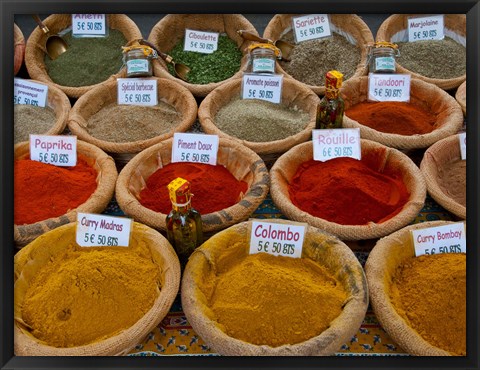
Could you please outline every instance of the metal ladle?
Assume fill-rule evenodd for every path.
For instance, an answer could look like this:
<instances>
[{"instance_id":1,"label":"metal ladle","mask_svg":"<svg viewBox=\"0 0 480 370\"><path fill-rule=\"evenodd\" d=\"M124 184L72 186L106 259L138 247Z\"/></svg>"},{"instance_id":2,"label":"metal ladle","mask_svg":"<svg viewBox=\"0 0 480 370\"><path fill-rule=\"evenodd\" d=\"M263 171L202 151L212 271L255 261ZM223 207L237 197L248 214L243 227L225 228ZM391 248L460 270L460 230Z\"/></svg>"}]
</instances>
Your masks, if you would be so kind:
<instances>
[{"instance_id":1,"label":"metal ladle","mask_svg":"<svg viewBox=\"0 0 480 370\"><path fill-rule=\"evenodd\" d=\"M280 50L282 55L281 59L285 61L290 61L289 57L291 52L295 45L285 41L279 40L274 41L264 38L262 38L248 31L242 30L238 30L237 32L244 40L260 42L264 43L268 43L276 46Z\"/></svg>"},{"instance_id":2,"label":"metal ladle","mask_svg":"<svg viewBox=\"0 0 480 370\"><path fill-rule=\"evenodd\" d=\"M45 45L46 51L50 59L54 60L66 51L68 47L67 43L60 36L56 35L49 35L49 30L47 26L45 26L38 15L32 15L32 16L38 25L44 33L44 34L48 36Z\"/></svg>"}]
</instances>

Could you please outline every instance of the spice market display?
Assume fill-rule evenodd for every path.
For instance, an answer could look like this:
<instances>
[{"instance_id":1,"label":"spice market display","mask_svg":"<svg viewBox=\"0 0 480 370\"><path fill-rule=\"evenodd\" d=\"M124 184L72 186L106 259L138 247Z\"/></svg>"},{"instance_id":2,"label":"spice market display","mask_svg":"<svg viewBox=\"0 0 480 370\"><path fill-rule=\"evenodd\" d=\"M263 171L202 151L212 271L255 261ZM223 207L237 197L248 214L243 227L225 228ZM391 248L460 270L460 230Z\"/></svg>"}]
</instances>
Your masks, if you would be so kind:
<instances>
[{"instance_id":1,"label":"spice market display","mask_svg":"<svg viewBox=\"0 0 480 370\"><path fill-rule=\"evenodd\" d=\"M41 16L15 15L14 137L15 141L14 186L15 354L19 356L162 356L174 355L247 356L466 356L466 126L466 22L463 14L246 14L172 14L147 17L141 14L56 14ZM25 65L20 53L26 38Z\"/></svg>"}]
</instances>

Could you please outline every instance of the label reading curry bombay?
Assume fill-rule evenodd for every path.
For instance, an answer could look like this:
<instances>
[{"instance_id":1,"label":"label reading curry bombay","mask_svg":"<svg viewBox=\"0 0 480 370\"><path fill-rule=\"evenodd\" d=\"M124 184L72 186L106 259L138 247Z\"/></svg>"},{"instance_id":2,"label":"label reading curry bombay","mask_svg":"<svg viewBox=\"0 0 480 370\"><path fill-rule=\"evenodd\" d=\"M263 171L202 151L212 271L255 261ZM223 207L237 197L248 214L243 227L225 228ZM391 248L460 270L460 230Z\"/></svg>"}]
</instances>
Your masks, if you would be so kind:
<instances>
[{"instance_id":1,"label":"label reading curry bombay","mask_svg":"<svg viewBox=\"0 0 480 370\"><path fill-rule=\"evenodd\" d=\"M72 14L72 37L104 37L107 35L106 18L105 14Z\"/></svg>"},{"instance_id":2,"label":"label reading curry bombay","mask_svg":"<svg viewBox=\"0 0 480 370\"><path fill-rule=\"evenodd\" d=\"M115 217L97 214L79 213L78 212L77 217L76 240L77 244L83 247L112 246L128 247L129 243L132 219L127 218Z\"/></svg>"},{"instance_id":3,"label":"label reading curry bombay","mask_svg":"<svg viewBox=\"0 0 480 370\"><path fill-rule=\"evenodd\" d=\"M292 17L292 22L296 44L303 41L326 37L331 35L330 25L329 18L327 14L311 14L307 15L298 17Z\"/></svg>"},{"instance_id":4,"label":"label reading curry bombay","mask_svg":"<svg viewBox=\"0 0 480 370\"><path fill-rule=\"evenodd\" d=\"M219 144L219 139L218 135L195 134L185 133L174 133L172 148L172 158L171 162L184 162L201 163L213 165L217 165L217 156Z\"/></svg>"},{"instance_id":5,"label":"label reading curry bombay","mask_svg":"<svg viewBox=\"0 0 480 370\"><path fill-rule=\"evenodd\" d=\"M77 162L77 136L45 135L36 135L30 134L30 159L32 160L63 167L75 166Z\"/></svg>"},{"instance_id":6,"label":"label reading curry bombay","mask_svg":"<svg viewBox=\"0 0 480 370\"><path fill-rule=\"evenodd\" d=\"M355 128L353 129L324 129L312 130L313 152L313 156L314 160L323 162L332 159L340 157L348 157L360 160L361 154L360 129Z\"/></svg>"},{"instance_id":7,"label":"label reading curry bombay","mask_svg":"<svg viewBox=\"0 0 480 370\"><path fill-rule=\"evenodd\" d=\"M444 15L432 15L424 17L411 17L407 19L408 29L408 41L412 42L424 40L440 40L444 38Z\"/></svg>"},{"instance_id":8,"label":"label reading curry bombay","mask_svg":"<svg viewBox=\"0 0 480 370\"><path fill-rule=\"evenodd\" d=\"M436 227L414 230L411 231L415 249L415 256L426 255L430 255L442 253L466 253L466 239L465 226L463 222L459 222Z\"/></svg>"},{"instance_id":9,"label":"label reading curry bombay","mask_svg":"<svg viewBox=\"0 0 480 370\"><path fill-rule=\"evenodd\" d=\"M369 73L368 86L368 100L385 102L385 101L408 102L410 101L410 83L411 79L409 74L379 74Z\"/></svg>"},{"instance_id":10,"label":"label reading curry bombay","mask_svg":"<svg viewBox=\"0 0 480 370\"><path fill-rule=\"evenodd\" d=\"M303 223L287 222L273 222L256 220L252 220L251 224L251 228L249 248L249 254L254 254L263 252L275 255L280 255L289 257L300 258L302 254L304 238L307 224Z\"/></svg>"},{"instance_id":11,"label":"label reading curry bombay","mask_svg":"<svg viewBox=\"0 0 480 370\"><path fill-rule=\"evenodd\" d=\"M210 54L217 50L218 46L219 35L218 33L193 30L189 29L185 29L184 51L189 51L207 54Z\"/></svg>"},{"instance_id":12,"label":"label reading curry bombay","mask_svg":"<svg viewBox=\"0 0 480 370\"><path fill-rule=\"evenodd\" d=\"M20 104L36 106L41 107L45 107L47 102L48 90L48 86L43 84L33 82L20 78L14 78L14 104Z\"/></svg>"},{"instance_id":13,"label":"label reading curry bombay","mask_svg":"<svg viewBox=\"0 0 480 370\"><path fill-rule=\"evenodd\" d=\"M465 132L463 133L458 134L460 147L461 154L461 158L462 160L466 160L466 133Z\"/></svg>"},{"instance_id":14,"label":"label reading curry bombay","mask_svg":"<svg viewBox=\"0 0 480 370\"><path fill-rule=\"evenodd\" d=\"M278 104L281 102L283 79L283 75L274 74L272 75L261 75L244 73L242 81L242 88L241 95L242 99L257 99L269 101Z\"/></svg>"},{"instance_id":15,"label":"label reading curry bombay","mask_svg":"<svg viewBox=\"0 0 480 370\"><path fill-rule=\"evenodd\" d=\"M120 105L131 105L150 106L154 106L158 104L157 91L157 79L128 78L119 78L117 81L117 103Z\"/></svg>"}]
</instances>

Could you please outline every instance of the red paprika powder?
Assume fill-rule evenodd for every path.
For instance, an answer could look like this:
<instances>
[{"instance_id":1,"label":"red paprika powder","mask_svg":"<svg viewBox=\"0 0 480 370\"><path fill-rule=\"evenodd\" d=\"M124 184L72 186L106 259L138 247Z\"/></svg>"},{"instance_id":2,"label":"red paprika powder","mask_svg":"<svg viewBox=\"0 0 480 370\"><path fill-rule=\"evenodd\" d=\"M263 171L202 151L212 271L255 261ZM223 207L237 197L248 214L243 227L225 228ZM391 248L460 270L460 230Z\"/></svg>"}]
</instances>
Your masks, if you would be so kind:
<instances>
[{"instance_id":1,"label":"red paprika powder","mask_svg":"<svg viewBox=\"0 0 480 370\"><path fill-rule=\"evenodd\" d=\"M85 202L97 188L97 171L78 155L76 167L60 167L27 159L14 160L14 223L18 225L30 224L66 214L70 210L74 209Z\"/></svg>"},{"instance_id":2,"label":"red paprika powder","mask_svg":"<svg viewBox=\"0 0 480 370\"><path fill-rule=\"evenodd\" d=\"M191 201L193 208L197 210L200 214L206 214L222 210L231 206L238 202L241 193L246 193L248 186L244 181L238 181L224 166L181 162L171 163L153 173L146 181L146 186L140 193L140 203L144 206L157 212L168 214L171 209L171 204L168 193L167 186L171 181L178 177L183 178L190 182L193 196Z\"/></svg>"},{"instance_id":3,"label":"red paprika powder","mask_svg":"<svg viewBox=\"0 0 480 370\"><path fill-rule=\"evenodd\" d=\"M365 101L352 106L346 110L345 115L365 126L381 132L403 135L425 134L433 131L436 120L435 115L419 106L410 103L402 102L373 102Z\"/></svg>"},{"instance_id":4,"label":"red paprika powder","mask_svg":"<svg viewBox=\"0 0 480 370\"><path fill-rule=\"evenodd\" d=\"M377 171L378 166L374 162L379 160L379 155L365 156L361 161L351 158L342 157L323 162L311 160L304 162L298 169L289 186L289 195L293 204L312 215L332 222L344 225L364 225L370 222L380 223L387 220L397 214L409 199L409 193L403 181L400 173L382 173Z\"/></svg>"}]
</instances>

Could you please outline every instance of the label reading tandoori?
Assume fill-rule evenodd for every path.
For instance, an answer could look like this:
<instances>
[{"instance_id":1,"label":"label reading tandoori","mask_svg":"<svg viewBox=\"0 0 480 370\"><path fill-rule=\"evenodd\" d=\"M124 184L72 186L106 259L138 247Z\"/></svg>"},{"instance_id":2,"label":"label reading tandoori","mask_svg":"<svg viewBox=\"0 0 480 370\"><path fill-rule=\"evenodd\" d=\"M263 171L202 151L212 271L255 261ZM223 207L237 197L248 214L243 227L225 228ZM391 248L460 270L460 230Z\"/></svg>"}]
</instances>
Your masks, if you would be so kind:
<instances>
[{"instance_id":1,"label":"label reading tandoori","mask_svg":"<svg viewBox=\"0 0 480 370\"><path fill-rule=\"evenodd\" d=\"M323 162L334 158L343 157L348 157L360 160L361 154L360 129L356 128L351 129L322 129L312 130L313 152L313 156L314 160Z\"/></svg>"},{"instance_id":2,"label":"label reading tandoori","mask_svg":"<svg viewBox=\"0 0 480 370\"><path fill-rule=\"evenodd\" d=\"M185 29L185 34L184 51L189 51L207 54L210 54L217 50L218 46L219 34L220 33L199 31L197 30Z\"/></svg>"},{"instance_id":3,"label":"label reading tandoori","mask_svg":"<svg viewBox=\"0 0 480 370\"><path fill-rule=\"evenodd\" d=\"M131 78L119 78L117 81L117 104L122 105L154 106L158 104L157 91L157 80L153 79Z\"/></svg>"},{"instance_id":4,"label":"label reading tandoori","mask_svg":"<svg viewBox=\"0 0 480 370\"><path fill-rule=\"evenodd\" d=\"M292 19L292 23L296 44L303 41L326 37L331 35L330 25L329 18L327 14L312 14L304 16L294 17Z\"/></svg>"},{"instance_id":5,"label":"label reading tandoori","mask_svg":"<svg viewBox=\"0 0 480 370\"><path fill-rule=\"evenodd\" d=\"M460 148L461 154L461 158L462 160L466 160L466 133L464 132L459 134L458 133Z\"/></svg>"},{"instance_id":6,"label":"label reading tandoori","mask_svg":"<svg viewBox=\"0 0 480 370\"><path fill-rule=\"evenodd\" d=\"M408 41L412 42L424 40L440 40L444 38L444 15L432 15L424 17L410 17L407 19L408 29Z\"/></svg>"},{"instance_id":7,"label":"label reading tandoori","mask_svg":"<svg viewBox=\"0 0 480 370\"><path fill-rule=\"evenodd\" d=\"M379 74L369 73L368 86L368 100L385 102L385 101L408 102L410 101L410 83L411 79L409 74Z\"/></svg>"},{"instance_id":8,"label":"label reading tandoori","mask_svg":"<svg viewBox=\"0 0 480 370\"><path fill-rule=\"evenodd\" d=\"M30 150L30 159L36 161L57 166L66 167L76 166L77 161L77 137L69 135L61 136L63 135L38 135L30 134L29 144Z\"/></svg>"},{"instance_id":9,"label":"label reading tandoori","mask_svg":"<svg viewBox=\"0 0 480 370\"><path fill-rule=\"evenodd\" d=\"M171 162L184 162L201 163L213 165L216 165L217 161L217 156L219 144L219 139L218 135L197 134L185 133L174 133L172 148L172 158Z\"/></svg>"},{"instance_id":10,"label":"label reading tandoori","mask_svg":"<svg viewBox=\"0 0 480 370\"><path fill-rule=\"evenodd\" d=\"M465 226L463 222L459 222L442 226L413 230L411 232L414 244L416 256L437 254L442 253L466 253L466 239Z\"/></svg>"},{"instance_id":11,"label":"label reading tandoori","mask_svg":"<svg viewBox=\"0 0 480 370\"><path fill-rule=\"evenodd\" d=\"M128 247L132 223L132 218L115 217L98 214L77 213L76 241L79 246L85 247L108 246L113 246Z\"/></svg>"},{"instance_id":12,"label":"label reading tandoori","mask_svg":"<svg viewBox=\"0 0 480 370\"><path fill-rule=\"evenodd\" d=\"M41 107L45 107L47 102L48 90L48 86L43 84L33 82L25 79L19 78L14 78L14 104L20 104L36 106Z\"/></svg>"},{"instance_id":13,"label":"label reading tandoori","mask_svg":"<svg viewBox=\"0 0 480 370\"><path fill-rule=\"evenodd\" d=\"M72 36L77 37L105 37L107 33L106 18L105 14L72 14Z\"/></svg>"},{"instance_id":14,"label":"label reading tandoori","mask_svg":"<svg viewBox=\"0 0 480 370\"><path fill-rule=\"evenodd\" d=\"M272 75L263 75L244 73L242 81L242 88L241 95L242 99L257 99L269 101L278 104L281 102L283 79L283 75L274 74Z\"/></svg>"}]
</instances>

